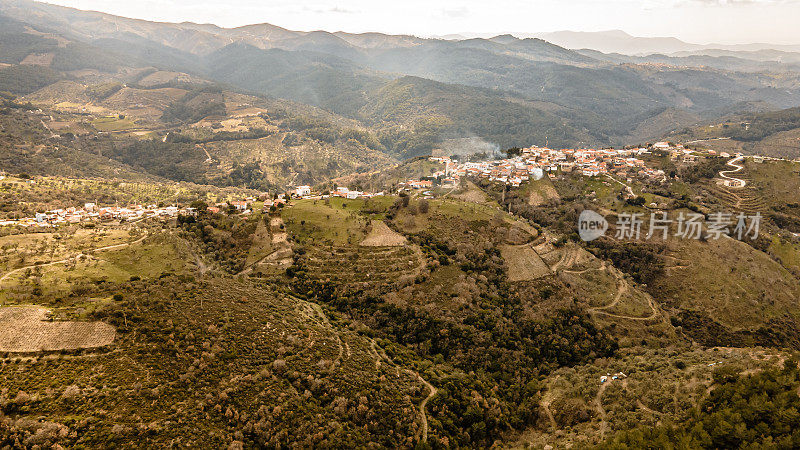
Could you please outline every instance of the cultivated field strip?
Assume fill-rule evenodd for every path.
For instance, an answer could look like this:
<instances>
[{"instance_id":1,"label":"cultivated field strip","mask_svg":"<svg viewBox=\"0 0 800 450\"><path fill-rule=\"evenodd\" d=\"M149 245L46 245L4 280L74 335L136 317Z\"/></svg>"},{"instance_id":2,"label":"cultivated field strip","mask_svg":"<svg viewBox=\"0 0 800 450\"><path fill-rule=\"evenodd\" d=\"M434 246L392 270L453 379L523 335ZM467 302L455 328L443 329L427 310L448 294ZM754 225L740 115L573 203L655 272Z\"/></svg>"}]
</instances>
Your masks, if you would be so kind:
<instances>
[{"instance_id":1,"label":"cultivated field strip","mask_svg":"<svg viewBox=\"0 0 800 450\"><path fill-rule=\"evenodd\" d=\"M103 322L47 321L49 310L36 306L16 306L12 307L0 307L0 352L12 352L27 353L43 351L71 350L102 347L109 345L113 342L116 334L114 327Z\"/></svg>"},{"instance_id":2,"label":"cultivated field strip","mask_svg":"<svg viewBox=\"0 0 800 450\"><path fill-rule=\"evenodd\" d=\"M316 249L308 254L305 259L305 264L311 276L318 279L339 282L351 285L355 283L373 285L392 283L404 277L414 277L418 272L421 263L420 256L414 247L404 246L400 247L341 247L328 250Z\"/></svg>"}]
</instances>

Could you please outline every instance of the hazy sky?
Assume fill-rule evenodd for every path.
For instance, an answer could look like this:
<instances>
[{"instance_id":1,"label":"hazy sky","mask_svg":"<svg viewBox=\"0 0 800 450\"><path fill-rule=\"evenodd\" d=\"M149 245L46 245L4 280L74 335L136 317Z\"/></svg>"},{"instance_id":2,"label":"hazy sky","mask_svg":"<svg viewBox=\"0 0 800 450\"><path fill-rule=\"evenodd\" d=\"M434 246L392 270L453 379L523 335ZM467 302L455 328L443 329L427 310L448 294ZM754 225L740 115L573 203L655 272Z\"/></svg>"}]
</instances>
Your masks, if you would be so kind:
<instances>
[{"instance_id":1,"label":"hazy sky","mask_svg":"<svg viewBox=\"0 0 800 450\"><path fill-rule=\"evenodd\" d=\"M591 31L620 29L639 36L673 36L695 43L733 43L764 42L790 44L800 44L800 0L497 0L396 0L392 1L370 0L230 0L226 1L204 0L49 0L50 3L111 13L128 17L174 22L188 21L215 24L228 27L266 22L295 30L316 30L361 32L372 31L413 34L423 36L468 32L488 33L569 30Z\"/></svg>"}]
</instances>

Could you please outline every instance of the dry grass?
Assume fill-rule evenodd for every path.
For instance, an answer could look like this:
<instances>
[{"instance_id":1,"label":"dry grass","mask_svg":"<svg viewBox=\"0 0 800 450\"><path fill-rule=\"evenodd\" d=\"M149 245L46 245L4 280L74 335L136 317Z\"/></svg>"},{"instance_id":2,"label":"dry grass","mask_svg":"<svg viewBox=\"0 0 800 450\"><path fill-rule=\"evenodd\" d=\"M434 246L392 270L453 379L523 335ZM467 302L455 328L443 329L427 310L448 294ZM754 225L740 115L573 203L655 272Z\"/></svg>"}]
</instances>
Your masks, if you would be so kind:
<instances>
[{"instance_id":1,"label":"dry grass","mask_svg":"<svg viewBox=\"0 0 800 450\"><path fill-rule=\"evenodd\" d=\"M455 198L469 202L476 203L482 203L488 200L485 194L479 191L472 189L465 191L462 193L452 195Z\"/></svg>"},{"instance_id":2,"label":"dry grass","mask_svg":"<svg viewBox=\"0 0 800 450\"><path fill-rule=\"evenodd\" d=\"M371 224L371 230L360 244L362 246L372 246L379 247L383 246L387 247L394 246L401 246L406 244L406 239L405 237L390 229L383 221L377 220L373 220Z\"/></svg>"},{"instance_id":3,"label":"dry grass","mask_svg":"<svg viewBox=\"0 0 800 450\"><path fill-rule=\"evenodd\" d=\"M185 73L166 71L158 71L146 76L138 82L139 85L145 87L151 87L165 84L171 82L199 83L201 80Z\"/></svg>"},{"instance_id":4,"label":"dry grass","mask_svg":"<svg viewBox=\"0 0 800 450\"><path fill-rule=\"evenodd\" d=\"M498 207L500 206L496 202L489 198L487 194L479 188L474 183L467 181L463 181L459 190L452 194L452 197L464 201L474 203L483 203Z\"/></svg>"},{"instance_id":5,"label":"dry grass","mask_svg":"<svg viewBox=\"0 0 800 450\"><path fill-rule=\"evenodd\" d=\"M706 312L713 319L735 330L755 328L770 320L795 310L800 292L796 280L790 272L767 255L754 249L746 243L727 238L703 242L691 240L669 241L670 254L685 268L671 270L668 276L654 282L651 290L660 301L684 309Z\"/></svg>"},{"instance_id":6,"label":"dry grass","mask_svg":"<svg viewBox=\"0 0 800 450\"><path fill-rule=\"evenodd\" d=\"M114 340L116 333L114 327L102 322L52 322L46 321L49 310L38 306L22 306L18 307L0 307L0 351L28 353L40 351L69 350L100 347L110 345Z\"/></svg>"},{"instance_id":7,"label":"dry grass","mask_svg":"<svg viewBox=\"0 0 800 450\"><path fill-rule=\"evenodd\" d=\"M528 245L518 246L503 245L500 249L507 266L507 270L508 280L512 282L521 281L528 281L537 279L551 274L550 269L532 247Z\"/></svg>"},{"instance_id":8,"label":"dry grass","mask_svg":"<svg viewBox=\"0 0 800 450\"><path fill-rule=\"evenodd\" d=\"M31 65L44 66L49 67L52 63L54 57L54 53L43 53L41 54L37 53L33 53L26 56L20 63L22 65Z\"/></svg>"},{"instance_id":9,"label":"dry grass","mask_svg":"<svg viewBox=\"0 0 800 450\"><path fill-rule=\"evenodd\" d=\"M538 206L553 200L560 200L560 196L548 178L543 178L543 179L529 182L525 189L528 193L528 203L533 206Z\"/></svg>"}]
</instances>

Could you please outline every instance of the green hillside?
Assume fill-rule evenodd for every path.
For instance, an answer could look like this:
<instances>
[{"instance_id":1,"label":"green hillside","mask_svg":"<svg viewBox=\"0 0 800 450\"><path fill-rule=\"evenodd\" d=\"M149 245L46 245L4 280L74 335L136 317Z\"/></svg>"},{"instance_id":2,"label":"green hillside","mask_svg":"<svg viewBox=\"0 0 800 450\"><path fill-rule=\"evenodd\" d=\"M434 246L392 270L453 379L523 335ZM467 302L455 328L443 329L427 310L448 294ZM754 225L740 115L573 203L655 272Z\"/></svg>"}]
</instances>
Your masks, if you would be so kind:
<instances>
[{"instance_id":1,"label":"green hillside","mask_svg":"<svg viewBox=\"0 0 800 450\"><path fill-rule=\"evenodd\" d=\"M800 135L800 108L791 108L785 110L761 112L733 115L725 117L722 121L707 122L701 126L684 129L670 135L669 139L678 139L686 141L695 141L693 145L726 151L741 151L752 154L793 159L800 157L800 145L797 140Z\"/></svg>"}]
</instances>

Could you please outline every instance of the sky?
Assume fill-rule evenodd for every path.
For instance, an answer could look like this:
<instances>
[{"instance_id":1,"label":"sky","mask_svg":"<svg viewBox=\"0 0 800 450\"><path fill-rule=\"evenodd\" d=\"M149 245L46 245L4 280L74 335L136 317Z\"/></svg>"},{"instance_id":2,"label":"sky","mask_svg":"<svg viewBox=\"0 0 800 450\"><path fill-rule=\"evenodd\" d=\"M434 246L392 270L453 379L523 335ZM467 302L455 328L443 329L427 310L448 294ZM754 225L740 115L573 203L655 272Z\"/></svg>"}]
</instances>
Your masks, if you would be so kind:
<instances>
[{"instance_id":1,"label":"sky","mask_svg":"<svg viewBox=\"0 0 800 450\"><path fill-rule=\"evenodd\" d=\"M716 43L728 44L762 42L777 44L800 44L800 0L457 0L226 0L48 0L49 3L149 20L172 22L188 21L230 27L266 22L293 30L317 30L359 32L375 31L394 34L412 34L423 37L462 33L532 33L565 30L584 31L622 30L637 36L673 36L689 42L701 44Z\"/></svg>"}]
</instances>

